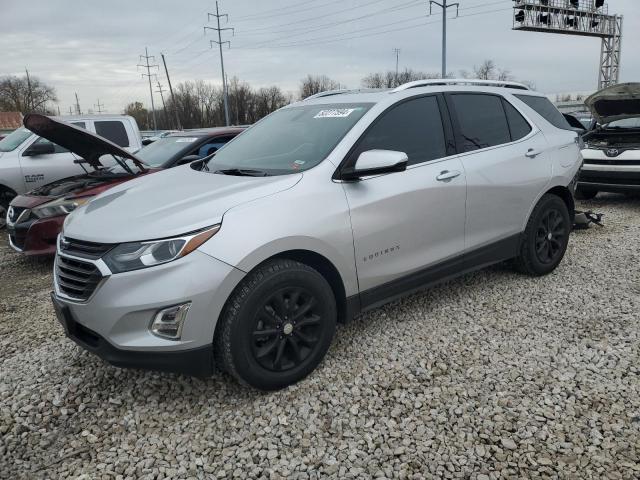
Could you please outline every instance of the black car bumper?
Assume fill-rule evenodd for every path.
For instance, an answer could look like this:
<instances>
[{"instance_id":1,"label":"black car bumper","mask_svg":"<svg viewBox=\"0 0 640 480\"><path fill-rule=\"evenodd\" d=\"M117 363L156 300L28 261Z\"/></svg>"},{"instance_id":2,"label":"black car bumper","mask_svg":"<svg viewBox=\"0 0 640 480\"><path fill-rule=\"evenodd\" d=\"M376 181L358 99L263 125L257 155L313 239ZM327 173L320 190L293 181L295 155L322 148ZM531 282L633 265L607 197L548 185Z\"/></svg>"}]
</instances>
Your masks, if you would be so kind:
<instances>
[{"instance_id":1,"label":"black car bumper","mask_svg":"<svg viewBox=\"0 0 640 480\"><path fill-rule=\"evenodd\" d=\"M181 351L160 352L156 351L134 351L118 349L101 336L74 320L69 308L58 301L52 292L51 297L58 319L64 328L67 336L84 349L98 356L109 363L117 367L142 369L186 374L197 377L207 377L213 375L213 351L211 346Z\"/></svg>"},{"instance_id":2,"label":"black car bumper","mask_svg":"<svg viewBox=\"0 0 640 480\"><path fill-rule=\"evenodd\" d=\"M578 187L583 188L606 192L622 193L631 192L636 192L640 191L640 172L599 171L591 170L581 170L578 181Z\"/></svg>"}]
</instances>

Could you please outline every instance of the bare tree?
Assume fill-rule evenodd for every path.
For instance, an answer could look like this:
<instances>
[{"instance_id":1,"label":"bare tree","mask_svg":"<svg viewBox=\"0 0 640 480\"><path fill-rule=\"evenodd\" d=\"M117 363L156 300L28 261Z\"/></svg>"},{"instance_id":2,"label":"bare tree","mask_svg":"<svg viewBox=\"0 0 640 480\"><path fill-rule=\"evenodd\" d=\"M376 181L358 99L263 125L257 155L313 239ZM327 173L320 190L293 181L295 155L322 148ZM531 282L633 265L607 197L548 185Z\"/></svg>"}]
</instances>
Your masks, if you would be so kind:
<instances>
[{"instance_id":1,"label":"bare tree","mask_svg":"<svg viewBox=\"0 0 640 480\"><path fill-rule=\"evenodd\" d=\"M53 113L48 104L53 102L57 102L57 96L54 88L42 82L37 77L29 77L6 76L0 78L0 111L16 111L24 113L34 112L41 113Z\"/></svg>"},{"instance_id":2,"label":"bare tree","mask_svg":"<svg viewBox=\"0 0 640 480\"><path fill-rule=\"evenodd\" d=\"M440 78L440 75L435 73L428 73L417 71L410 69L405 69L404 71L398 72L397 77L395 71L380 72L372 73L363 78L361 82L363 87L368 88L393 88L406 83L417 80Z\"/></svg>"},{"instance_id":3,"label":"bare tree","mask_svg":"<svg viewBox=\"0 0 640 480\"><path fill-rule=\"evenodd\" d=\"M480 64L480 66L474 66L473 71L475 78L479 79L488 80L492 80L496 79L497 75L497 68L493 60L487 59Z\"/></svg>"},{"instance_id":4,"label":"bare tree","mask_svg":"<svg viewBox=\"0 0 640 480\"><path fill-rule=\"evenodd\" d=\"M323 91L340 89L344 87L338 82L331 79L325 75L317 75L315 76L310 74L301 81L299 92L300 98L305 98Z\"/></svg>"},{"instance_id":5,"label":"bare tree","mask_svg":"<svg viewBox=\"0 0 640 480\"><path fill-rule=\"evenodd\" d=\"M123 112L125 115L129 115L135 119L140 129L145 130L151 126L148 123L149 114L148 110L144 107L142 103L136 101L128 104L125 108Z\"/></svg>"}]
</instances>

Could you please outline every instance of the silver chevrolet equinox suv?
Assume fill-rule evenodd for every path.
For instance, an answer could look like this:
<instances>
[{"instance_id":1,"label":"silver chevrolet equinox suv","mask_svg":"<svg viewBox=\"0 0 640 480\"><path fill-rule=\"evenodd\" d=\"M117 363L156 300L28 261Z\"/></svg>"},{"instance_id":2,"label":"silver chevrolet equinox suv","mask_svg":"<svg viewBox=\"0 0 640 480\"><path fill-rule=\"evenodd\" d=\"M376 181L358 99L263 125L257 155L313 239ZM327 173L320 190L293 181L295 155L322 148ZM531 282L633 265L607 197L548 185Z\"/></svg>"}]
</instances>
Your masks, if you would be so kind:
<instances>
[{"instance_id":1,"label":"silver chevrolet equinox suv","mask_svg":"<svg viewBox=\"0 0 640 480\"><path fill-rule=\"evenodd\" d=\"M573 218L575 178L582 163L577 137L546 97L516 83L460 80L430 80L408 83L389 91L326 91L273 112L211 156L191 164L126 182L100 195L70 214L58 239L52 300L67 335L82 347L119 367L136 367L208 376L216 365L247 385L264 390L278 389L302 379L318 366L330 346L337 324L408 293L498 262L512 260L519 271L538 277L556 269L566 251Z\"/></svg>"}]
</instances>

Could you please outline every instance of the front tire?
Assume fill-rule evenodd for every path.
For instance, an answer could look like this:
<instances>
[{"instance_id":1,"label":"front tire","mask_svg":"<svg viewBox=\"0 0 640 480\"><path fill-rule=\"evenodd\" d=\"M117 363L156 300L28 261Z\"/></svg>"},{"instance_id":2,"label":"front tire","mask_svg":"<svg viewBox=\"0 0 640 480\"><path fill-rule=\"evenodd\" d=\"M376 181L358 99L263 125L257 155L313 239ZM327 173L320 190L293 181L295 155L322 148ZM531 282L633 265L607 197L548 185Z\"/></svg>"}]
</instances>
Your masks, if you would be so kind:
<instances>
[{"instance_id":1,"label":"front tire","mask_svg":"<svg viewBox=\"0 0 640 480\"><path fill-rule=\"evenodd\" d=\"M561 198L552 194L545 194L534 208L524 233L522 237L518 255L515 260L516 269L521 272L533 276L541 276L550 273L558 266L565 254L571 229L571 221L567 206Z\"/></svg>"},{"instance_id":2,"label":"front tire","mask_svg":"<svg viewBox=\"0 0 640 480\"><path fill-rule=\"evenodd\" d=\"M325 356L335 333L337 314L336 302L332 289L323 276L311 267L289 259L274 259L263 264L249 274L232 293L219 320L214 341L215 352L218 364L240 382L262 390L276 390L297 382L313 371Z\"/></svg>"}]
</instances>

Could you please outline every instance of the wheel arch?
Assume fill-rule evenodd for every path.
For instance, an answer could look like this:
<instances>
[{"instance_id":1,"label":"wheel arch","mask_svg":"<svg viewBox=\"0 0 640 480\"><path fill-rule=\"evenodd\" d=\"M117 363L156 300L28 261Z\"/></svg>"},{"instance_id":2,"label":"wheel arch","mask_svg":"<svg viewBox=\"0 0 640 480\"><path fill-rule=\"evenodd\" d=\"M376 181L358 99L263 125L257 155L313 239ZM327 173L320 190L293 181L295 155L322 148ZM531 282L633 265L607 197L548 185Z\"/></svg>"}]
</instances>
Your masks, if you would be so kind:
<instances>
[{"instance_id":1,"label":"wheel arch","mask_svg":"<svg viewBox=\"0 0 640 480\"><path fill-rule=\"evenodd\" d=\"M552 194L557 196L561 198L567 207L570 217L572 224L575 219L575 203L574 198L569 188L561 186L555 186L544 193L547 194Z\"/></svg>"},{"instance_id":2,"label":"wheel arch","mask_svg":"<svg viewBox=\"0 0 640 480\"><path fill-rule=\"evenodd\" d=\"M7 194L12 198L18 195L16 191L10 187L6 185L2 184L0 184L0 196Z\"/></svg>"}]
</instances>

